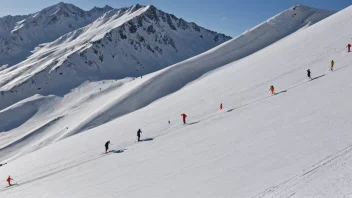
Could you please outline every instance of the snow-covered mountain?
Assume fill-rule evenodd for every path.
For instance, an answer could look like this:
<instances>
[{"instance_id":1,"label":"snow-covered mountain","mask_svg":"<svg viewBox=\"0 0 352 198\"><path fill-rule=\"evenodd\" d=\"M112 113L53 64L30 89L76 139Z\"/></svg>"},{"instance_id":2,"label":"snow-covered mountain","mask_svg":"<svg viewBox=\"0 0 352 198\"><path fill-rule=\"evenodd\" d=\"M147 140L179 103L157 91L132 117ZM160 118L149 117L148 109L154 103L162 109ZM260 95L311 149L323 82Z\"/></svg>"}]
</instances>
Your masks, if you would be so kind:
<instances>
[{"instance_id":1,"label":"snow-covered mountain","mask_svg":"<svg viewBox=\"0 0 352 198\"><path fill-rule=\"evenodd\" d=\"M0 131L4 131L0 136L0 159L11 157L15 158L55 142L103 124L144 107L176 91L210 71L245 57L289 35L305 28L335 12L299 6L285 11L238 37L222 44L202 54L181 62L165 69L159 70L192 54L195 54L211 46L225 41L228 37L201 28L192 23L185 22L161 11L152 6L142 6L136 5L132 7L113 10L108 12L88 26L67 34L37 50L31 57L17 65L0 71L1 92L0 97L0 121ZM133 80L132 79L153 71L158 71L154 74ZM172 28L172 24L180 24Z\"/></svg>"},{"instance_id":2,"label":"snow-covered mountain","mask_svg":"<svg viewBox=\"0 0 352 198\"><path fill-rule=\"evenodd\" d=\"M71 4L63 3L62 2L44 9L36 13L24 16L6 16L0 19L0 65L13 64L25 59L31 52L36 47L40 44L52 41L67 33L87 25L99 17L113 8L106 6L103 8L94 8L88 11L85 11Z\"/></svg>"},{"instance_id":3,"label":"snow-covered mountain","mask_svg":"<svg viewBox=\"0 0 352 198\"><path fill-rule=\"evenodd\" d=\"M347 52L346 45L351 42L352 6L308 27L303 25L291 34L252 54L251 46L268 45L263 41L277 36L273 30L261 32L258 28L279 23L279 15L237 38L190 59L145 76L141 79L107 80L83 84L64 96L35 96L22 101L2 111L4 117L16 117L19 121L7 126L22 125L14 130L1 133L0 144L13 143L0 151L2 157L25 154L55 140L83 129L87 131L65 139L12 161L1 168L0 177L5 179L10 175L19 185L1 189L0 196L13 198L22 197L107 197L200 197L204 198L221 197L350 197L352 176L351 172L352 160L351 106L352 88L351 72L352 56ZM104 144L108 139L112 142L110 153L104 155ZM254 34L257 38L245 48L238 48L246 39L250 40ZM293 22L299 14L299 6L288 15ZM136 142L136 132L140 128L144 142ZM188 124L183 126L180 113L186 113ZM268 88L273 84L277 93L272 96ZM335 60L334 71L330 71L330 60ZM312 71L312 80L307 77L307 68ZM219 110L219 104L223 103L224 110ZM283 27L291 23L287 21L282 23ZM291 24L301 24L301 20ZM6 186L4 179L0 185ZM247 54L245 58L237 59Z\"/></svg>"},{"instance_id":4,"label":"snow-covered mountain","mask_svg":"<svg viewBox=\"0 0 352 198\"><path fill-rule=\"evenodd\" d=\"M16 102L36 94L63 94L82 83L89 80L120 79L127 77L138 77L161 69L201 53L218 45L230 39L230 37L205 29L193 23L189 23L157 9L153 6L145 6L135 5L129 8L115 9L108 12L90 24L84 27L64 35L52 42L44 45L31 56L24 61L7 69L0 71L0 84L2 93L0 107L2 109Z\"/></svg>"}]
</instances>

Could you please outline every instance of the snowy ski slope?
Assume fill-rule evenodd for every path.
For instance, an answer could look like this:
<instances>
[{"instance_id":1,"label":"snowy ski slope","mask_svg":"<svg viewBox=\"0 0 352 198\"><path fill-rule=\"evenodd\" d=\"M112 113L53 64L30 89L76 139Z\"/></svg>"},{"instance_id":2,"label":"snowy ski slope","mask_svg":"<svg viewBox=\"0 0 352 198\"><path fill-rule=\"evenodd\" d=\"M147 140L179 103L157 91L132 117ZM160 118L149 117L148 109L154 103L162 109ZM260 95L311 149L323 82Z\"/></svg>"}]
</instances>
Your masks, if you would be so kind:
<instances>
[{"instance_id":1,"label":"snowy ski slope","mask_svg":"<svg viewBox=\"0 0 352 198\"><path fill-rule=\"evenodd\" d=\"M10 174L20 186L0 190L0 196L13 198L24 197L172 197L351 197L352 137L351 105L352 81L350 75L352 71L352 53L347 53L346 45L351 41L352 7L349 7L310 27L303 29L249 56L233 62L221 61L228 58L220 52L227 52L230 42L196 57L136 80L127 79L103 84L105 90L116 89L114 93L122 98L112 99L107 95L103 100L105 105L81 102L91 107L99 109L83 122L78 116L73 116L64 123L81 123L67 133L90 129L12 161L0 169L0 178L4 178L2 186ZM73 99L84 98L85 93L93 90L82 85ZM106 140L111 140L112 153L101 155ZM48 104L47 99L37 96L27 102ZM136 143L136 131L141 128L145 142ZM209 55L214 58L214 65L218 61L224 67L207 66ZM188 114L188 125L181 125L181 113ZM276 87L276 95L271 96L269 92L270 84ZM334 72L329 71L331 59L336 62ZM312 71L313 80L307 79L306 72L308 68ZM224 110L219 110L220 103L224 103ZM120 117L111 121L106 118ZM134 108L139 110L130 113Z\"/></svg>"},{"instance_id":2,"label":"snowy ski slope","mask_svg":"<svg viewBox=\"0 0 352 198\"><path fill-rule=\"evenodd\" d=\"M184 86L208 72L249 55L296 31L301 30L332 14L332 11L320 10L298 5L294 10L290 8L236 38L200 55L147 76L141 79L128 78L116 81L108 80L93 82L87 82L77 87L76 83L90 78L84 71L72 73L72 67L64 68L65 78L57 73L46 75L45 67L54 59L60 57L61 51L70 54L71 52L66 45L56 46L56 42L49 44L38 52L28 62L34 61L36 64L28 64L24 62L16 67L11 73L3 72L4 79L8 79L7 85L14 86L15 93L10 93L0 98L3 106L7 103L14 104L0 111L0 119L7 122L0 122L0 137L0 161L11 160L19 157L55 142L103 124L144 107L157 100L180 89ZM122 13L117 10L122 16L116 19L110 16L105 16L94 23L99 25L94 28L88 25L80 36L86 39L74 39L66 44L72 47L79 42L81 47L90 36L99 37L87 29L92 29L96 32L101 32L101 29L110 29L139 14L151 9L149 5L148 7L133 7ZM44 49L51 49L52 45L56 54L40 60L43 64L36 65L37 59L47 53ZM35 85L29 79L26 85L29 91L20 92L22 88L14 85L27 78L35 80ZM41 95L30 95L39 92L32 87L42 87ZM45 85L46 78L51 79L49 85ZM27 98L17 103L14 101L19 98ZM15 117L17 119L6 120L8 117ZM27 75L21 75L24 68ZM111 22L102 22L108 18ZM292 17L293 12L298 15ZM67 87L75 87L71 90ZM112 68L113 64L107 66ZM109 14L115 16L113 12ZM128 71L127 67L124 72Z\"/></svg>"}]
</instances>

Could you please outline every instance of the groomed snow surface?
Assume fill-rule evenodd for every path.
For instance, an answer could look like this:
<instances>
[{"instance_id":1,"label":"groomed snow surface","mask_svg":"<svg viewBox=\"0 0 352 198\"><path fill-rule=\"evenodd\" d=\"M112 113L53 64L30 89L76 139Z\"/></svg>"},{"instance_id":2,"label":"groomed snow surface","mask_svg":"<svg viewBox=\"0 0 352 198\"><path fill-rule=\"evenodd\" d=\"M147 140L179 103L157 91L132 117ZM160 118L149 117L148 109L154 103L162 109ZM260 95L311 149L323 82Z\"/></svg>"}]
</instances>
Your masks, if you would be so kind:
<instances>
[{"instance_id":1,"label":"groomed snow surface","mask_svg":"<svg viewBox=\"0 0 352 198\"><path fill-rule=\"evenodd\" d=\"M352 71L352 53L347 53L346 44L351 41L352 7L349 7L308 28L302 29L247 57L226 63L231 41L198 56L162 70L134 80L128 79L83 84L71 92L71 97L44 97L37 95L10 107L9 116L16 116L18 108L26 109L25 116L40 115L31 123L24 123L40 132L33 134L37 142L36 134L45 136L46 127L63 127L57 138L62 140L34 152L25 155L0 168L0 178L4 178L1 185L6 186L5 180L9 175L20 185L0 190L0 197L86 197L256 197L352 197L352 128L351 113L352 83L350 75ZM68 117L48 117L47 111L59 112L71 111ZM104 144L108 139L112 142L110 154L103 155ZM50 104L68 103L81 103L79 108ZM142 136L143 142L136 143L136 133L139 128L143 131ZM188 114L188 125L183 125L181 119L182 112ZM4 127L15 128L20 121L5 123ZM48 121L46 125L36 126L40 116ZM272 96L269 92L270 85L275 85L277 95ZM306 69L312 70L312 80L307 79ZM87 115L84 120L74 115L75 109L80 115ZM330 60L335 60L334 71L330 71ZM9 146L5 152L14 152L18 148ZM1 141L6 141L11 135L2 135ZM220 102L225 108L219 111ZM78 134L65 139L60 137ZM103 93L107 97L97 97Z\"/></svg>"}]
</instances>

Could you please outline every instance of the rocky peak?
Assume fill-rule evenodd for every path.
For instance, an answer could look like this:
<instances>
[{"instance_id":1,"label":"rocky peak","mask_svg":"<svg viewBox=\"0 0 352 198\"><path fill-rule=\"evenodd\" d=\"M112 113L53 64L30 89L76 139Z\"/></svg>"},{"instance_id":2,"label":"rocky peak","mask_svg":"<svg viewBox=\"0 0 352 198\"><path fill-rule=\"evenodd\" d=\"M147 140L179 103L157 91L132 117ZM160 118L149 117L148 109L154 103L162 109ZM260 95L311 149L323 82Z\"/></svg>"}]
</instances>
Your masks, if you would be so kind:
<instances>
[{"instance_id":1,"label":"rocky peak","mask_svg":"<svg viewBox=\"0 0 352 198\"><path fill-rule=\"evenodd\" d=\"M106 12L110 10L111 10L115 9L110 6L106 5L102 8L98 7L95 7L88 11L88 12L92 12L90 13L95 12Z\"/></svg>"}]
</instances>

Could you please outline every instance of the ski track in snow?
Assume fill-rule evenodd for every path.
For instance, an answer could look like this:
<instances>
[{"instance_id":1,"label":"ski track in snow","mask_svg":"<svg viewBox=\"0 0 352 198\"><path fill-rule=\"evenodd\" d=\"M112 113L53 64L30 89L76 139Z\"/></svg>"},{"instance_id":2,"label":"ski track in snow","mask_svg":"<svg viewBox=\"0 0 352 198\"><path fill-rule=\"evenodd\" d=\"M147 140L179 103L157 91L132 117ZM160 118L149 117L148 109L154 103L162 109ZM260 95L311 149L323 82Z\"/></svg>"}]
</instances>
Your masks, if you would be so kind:
<instances>
[{"instance_id":1,"label":"ski track in snow","mask_svg":"<svg viewBox=\"0 0 352 198\"><path fill-rule=\"evenodd\" d=\"M266 190L254 198L271 197L300 197L300 192L303 189L307 190L308 183L316 182L314 181L325 176L326 172L331 171L335 174L337 174L343 170L347 168L349 173L352 168L348 168L347 165L352 163L352 145L331 155L311 166L307 169L298 174L291 178L277 185L271 187ZM321 193L320 196L324 196L324 191L322 188L319 193ZM352 180L350 178L348 186L352 184ZM351 194L347 194L346 197L347 197ZM329 185L335 185L334 183Z\"/></svg>"}]
</instances>

